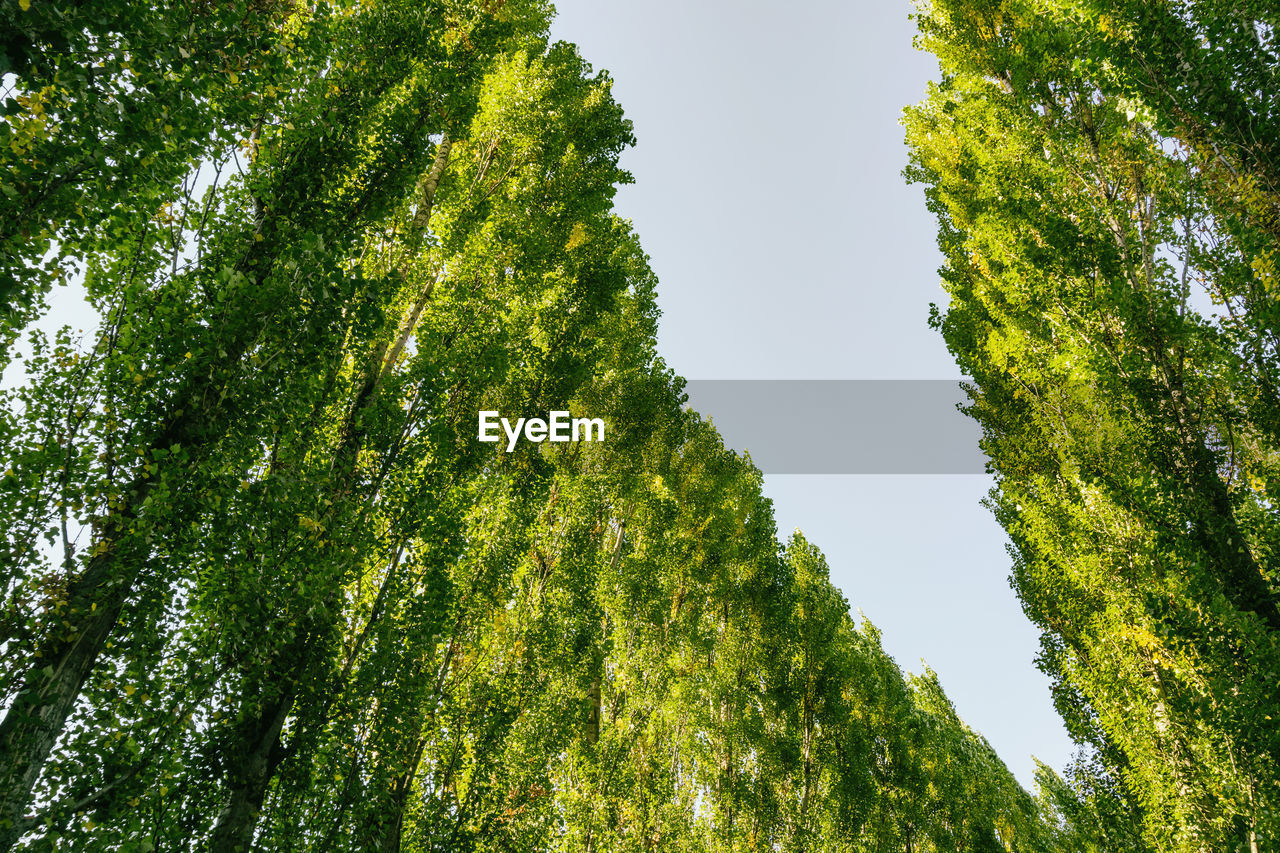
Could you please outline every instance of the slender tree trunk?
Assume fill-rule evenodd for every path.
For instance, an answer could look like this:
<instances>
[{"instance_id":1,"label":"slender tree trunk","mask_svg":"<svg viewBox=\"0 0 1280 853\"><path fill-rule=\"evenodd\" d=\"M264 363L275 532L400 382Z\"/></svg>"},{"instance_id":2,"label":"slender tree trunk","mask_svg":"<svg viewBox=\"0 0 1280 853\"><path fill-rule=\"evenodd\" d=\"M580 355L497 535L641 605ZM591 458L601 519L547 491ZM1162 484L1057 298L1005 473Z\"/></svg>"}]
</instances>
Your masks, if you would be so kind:
<instances>
[{"instance_id":1,"label":"slender tree trunk","mask_svg":"<svg viewBox=\"0 0 1280 853\"><path fill-rule=\"evenodd\" d=\"M26 811L35 784L106 641L115 626L136 576L136 571L126 573L102 595L104 575L110 577L113 560L101 559L70 589L68 615L84 614L76 627L44 644L37 662L46 666L29 671L0 727L0 851L9 851L26 830Z\"/></svg>"},{"instance_id":2,"label":"slender tree trunk","mask_svg":"<svg viewBox=\"0 0 1280 853\"><path fill-rule=\"evenodd\" d=\"M84 572L69 585L61 628L54 626L32 652L33 664L23 679L0 726L0 851L8 851L22 834L26 809L33 789L56 742L129 597L148 558L146 546L129 537L129 529L138 518L138 510L154 490L160 475L136 478L125 490L126 500L103 522L95 551ZM148 446L168 448L174 444L187 444L193 421L188 415L168 424Z\"/></svg>"},{"instance_id":3,"label":"slender tree trunk","mask_svg":"<svg viewBox=\"0 0 1280 853\"><path fill-rule=\"evenodd\" d=\"M184 472L198 465L220 435L220 427L228 418L225 391L234 381L242 359L264 325L264 316L249 312L253 319L236 327L234 335L220 342L220 360L207 374L189 377L174 395L168 409L171 414L157 425L153 433L138 443L139 447L168 450L176 444L188 452L181 462L162 462L151 476L140 475L123 490L125 498L101 523L97 552L81 575L71 583L62 622L71 625L64 630L53 630L32 650L34 664L25 676L0 727L0 851L8 851L20 836L30 795L84 685L116 625L123 608L149 557L146 545L131 541L129 531L156 485L169 470ZM251 280L264 281L274 266L278 240L254 241L236 266ZM305 173L287 171L280 183L285 186L307 179ZM369 200L367 196L352 208L357 211Z\"/></svg>"},{"instance_id":4,"label":"slender tree trunk","mask_svg":"<svg viewBox=\"0 0 1280 853\"><path fill-rule=\"evenodd\" d=\"M240 727L238 741L244 751L229 754L225 773L229 791L228 800L218 817L212 837L211 850L221 853L243 853L250 849L269 781L280 761L279 735L295 697L294 685L289 685L284 693L263 707L262 713L248 720Z\"/></svg>"},{"instance_id":5,"label":"slender tree trunk","mask_svg":"<svg viewBox=\"0 0 1280 853\"><path fill-rule=\"evenodd\" d=\"M802 832L807 832L808 820L808 810L810 802L812 787L813 764L812 751L813 732L812 689L811 684L806 684L806 689L803 701L802 718L803 731L802 754L802 793L799 805L799 815Z\"/></svg>"},{"instance_id":6,"label":"slender tree trunk","mask_svg":"<svg viewBox=\"0 0 1280 853\"><path fill-rule=\"evenodd\" d=\"M588 690L589 711L586 734L587 742L593 745L598 744L602 719L602 688L601 677L598 673L593 679ZM619 521L617 532L610 557L610 575L616 575L625 539L626 521Z\"/></svg>"},{"instance_id":7,"label":"slender tree trunk","mask_svg":"<svg viewBox=\"0 0 1280 853\"><path fill-rule=\"evenodd\" d=\"M383 822L390 825L384 830L379 848L379 853L399 853L402 845L404 818L409 794L426 746L426 737L424 733L417 738L412 761L396 779L392 791L390 814Z\"/></svg>"},{"instance_id":8,"label":"slender tree trunk","mask_svg":"<svg viewBox=\"0 0 1280 853\"><path fill-rule=\"evenodd\" d=\"M280 705L264 704L259 714L240 729L228 754L249 755L252 759L231 762L225 775L229 799L218 819L214 832L215 850L237 851L248 849L268 787L280 760L280 736L284 721L292 711L299 686L323 651L321 638L327 634L320 625L304 634L302 648L290 648L267 667L269 683L281 686ZM364 380L349 409L338 448L334 452L332 493L335 497L328 516L331 520L350 491L356 467L359 448L364 436L359 423L364 412L373 405L387 368L387 343L385 339L371 354ZM422 194L413 223L414 233L410 246L420 246L433 207L435 193L448 162L451 143L446 136L440 144L431 169L420 185ZM397 340L396 355L410 332L411 328L401 332ZM423 296L411 314L415 324L425 300ZM336 603L326 609L335 611ZM412 259L406 258L402 268Z\"/></svg>"},{"instance_id":9,"label":"slender tree trunk","mask_svg":"<svg viewBox=\"0 0 1280 853\"><path fill-rule=\"evenodd\" d=\"M598 744L601 722L601 684L600 679L597 675L592 681L588 691L588 700L590 704L587 728L587 742L593 745Z\"/></svg>"}]
</instances>

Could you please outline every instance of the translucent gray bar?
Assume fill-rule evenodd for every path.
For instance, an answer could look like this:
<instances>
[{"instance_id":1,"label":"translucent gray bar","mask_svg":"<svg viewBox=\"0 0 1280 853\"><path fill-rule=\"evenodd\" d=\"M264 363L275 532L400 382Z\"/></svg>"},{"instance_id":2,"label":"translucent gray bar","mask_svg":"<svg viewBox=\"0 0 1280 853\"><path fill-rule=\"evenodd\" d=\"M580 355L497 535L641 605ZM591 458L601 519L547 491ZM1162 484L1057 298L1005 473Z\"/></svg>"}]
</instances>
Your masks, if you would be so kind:
<instances>
[{"instance_id":1,"label":"translucent gray bar","mask_svg":"<svg viewBox=\"0 0 1280 853\"><path fill-rule=\"evenodd\" d=\"M754 465L767 474L984 474L987 459L979 447L980 427L956 407L968 400L958 380L689 380L686 387L691 408L713 421L728 448L749 452Z\"/></svg>"}]
</instances>

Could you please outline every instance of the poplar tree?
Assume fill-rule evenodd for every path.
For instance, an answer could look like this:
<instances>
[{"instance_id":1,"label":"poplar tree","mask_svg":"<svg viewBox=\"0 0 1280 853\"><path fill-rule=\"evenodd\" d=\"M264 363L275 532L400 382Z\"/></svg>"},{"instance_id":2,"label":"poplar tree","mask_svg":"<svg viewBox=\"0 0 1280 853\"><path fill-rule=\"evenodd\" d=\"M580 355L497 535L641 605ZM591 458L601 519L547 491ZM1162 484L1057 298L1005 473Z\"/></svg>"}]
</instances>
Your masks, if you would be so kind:
<instances>
[{"instance_id":1,"label":"poplar tree","mask_svg":"<svg viewBox=\"0 0 1280 853\"><path fill-rule=\"evenodd\" d=\"M1113 816L1133 815L1153 848L1165 850L1260 850L1276 844L1280 697L1276 680L1280 612L1275 574L1275 356L1270 287L1274 246L1274 11L1265 4L940 2L922 8L920 43L940 57L944 77L906 118L914 166L939 222L949 306L934 319L973 385L971 412L981 423L998 482L990 503L1015 544L1014 586L1043 634L1041 666L1055 678L1054 700L1074 737L1091 748L1079 774L1082 795Z\"/></svg>"}]
</instances>

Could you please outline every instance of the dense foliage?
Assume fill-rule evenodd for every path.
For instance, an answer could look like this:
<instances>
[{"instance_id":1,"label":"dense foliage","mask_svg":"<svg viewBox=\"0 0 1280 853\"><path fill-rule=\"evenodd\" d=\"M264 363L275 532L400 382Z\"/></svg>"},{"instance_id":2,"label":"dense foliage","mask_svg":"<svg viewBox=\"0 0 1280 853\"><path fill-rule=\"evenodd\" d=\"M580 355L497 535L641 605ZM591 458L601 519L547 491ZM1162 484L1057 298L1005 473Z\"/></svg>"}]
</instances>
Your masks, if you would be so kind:
<instances>
[{"instance_id":1,"label":"dense foliage","mask_svg":"<svg viewBox=\"0 0 1280 853\"><path fill-rule=\"evenodd\" d=\"M680 383L655 355L655 282L633 232L610 209L630 131L604 74L591 71L571 45L546 42L548 8L536 0L391 0L145 4L3 0L0 336L6 361L26 334L25 379L0 406L0 697L0 850L488 850L1082 851L1103 849L1110 804L1044 770L1038 799L1022 790L985 741L962 724L932 673L904 679L869 623L856 626L819 553L798 534L780 546L758 472L685 405ZM480 409L521 416L563 408L607 419L607 442L502 447L475 440ZM54 285L79 276L103 323L88 341L31 329Z\"/></svg>"},{"instance_id":2,"label":"dense foliage","mask_svg":"<svg viewBox=\"0 0 1280 853\"><path fill-rule=\"evenodd\" d=\"M972 407L999 480L990 502L1015 544L1013 581L1028 614L1043 630L1041 665L1056 680L1055 700L1076 739L1092 747L1075 770L1077 789L1117 826L1138 822L1149 847L1164 851L1260 851L1280 846L1280 512L1280 420L1276 236L1280 235L1280 65L1276 32L1280 9L1270 2L1034 0L933 0L920 10L921 44L941 59L943 79L907 117L914 178L924 183L939 221L949 307L935 319L972 383Z\"/></svg>"}]
</instances>

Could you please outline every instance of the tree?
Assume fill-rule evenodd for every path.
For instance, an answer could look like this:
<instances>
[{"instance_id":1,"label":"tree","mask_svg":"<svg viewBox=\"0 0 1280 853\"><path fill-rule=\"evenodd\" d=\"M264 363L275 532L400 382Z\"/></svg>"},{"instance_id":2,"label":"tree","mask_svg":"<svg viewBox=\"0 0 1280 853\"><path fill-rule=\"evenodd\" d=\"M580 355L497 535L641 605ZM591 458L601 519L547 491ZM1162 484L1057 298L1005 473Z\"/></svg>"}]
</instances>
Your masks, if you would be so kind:
<instances>
[{"instance_id":1,"label":"tree","mask_svg":"<svg viewBox=\"0 0 1280 853\"><path fill-rule=\"evenodd\" d=\"M1041 665L1056 679L1055 698L1074 736L1091 747L1128 802L1115 813L1139 815L1156 850L1256 849L1275 837L1277 691L1273 679L1280 622L1271 556L1277 530L1267 490L1274 448L1273 365L1258 288L1265 279L1267 149L1243 143L1244 129L1270 120L1267 106L1243 94L1260 68L1234 56L1265 23L1263 12L1185 4L1093 5L936 2L921 13L921 43L942 60L945 78L907 118L914 178L923 182L939 222L950 305L935 321L973 384L971 412L979 420L999 483L990 502L1015 544L1014 584L1029 616L1045 630ZM1177 65L1195 40L1206 39L1227 82L1219 87ZM1223 318L1201 316L1192 295L1201 285L1228 310Z\"/></svg>"},{"instance_id":2,"label":"tree","mask_svg":"<svg viewBox=\"0 0 1280 853\"><path fill-rule=\"evenodd\" d=\"M54 370L48 384L32 387L26 412L48 417L16 437L9 476L33 486L10 497L39 524L75 504L93 542L78 554L62 523L62 565L52 576L38 570L40 558L21 525L11 526L10 605L44 598L43 616L15 622L10 640L23 646L7 685L12 705L0 727L0 774L6 792L1 820L18 833L21 811L56 739L127 604L148 604L133 613L146 622L181 588L171 569L208 563L206 547L221 531L200 519L211 507L215 514L282 431L308 430L305 413L315 406L358 306L369 316L389 294L350 272L354 239L402 199L431 161L429 139L466 114L470 79L480 72L485 43L518 40L530 27L513 12L499 18L478 12L433 29L431 11L391 4L332 19L327 36L342 41L348 52L294 102L283 123L260 132L252 167L221 196L211 188L203 210L183 211L199 237L197 263L179 267L183 246L142 234L94 263L85 286L111 311L97 348L77 365L72 386ZM439 89L406 72L421 65L434 51L440 60L428 66ZM33 590L51 585L54 593L46 597ZM68 367L64 352L53 367Z\"/></svg>"}]
</instances>

